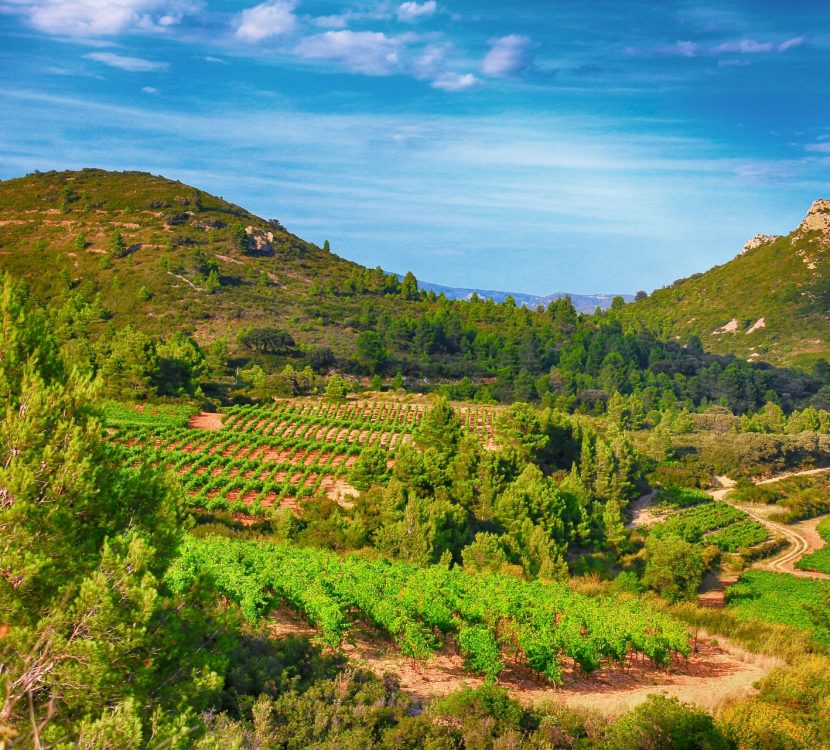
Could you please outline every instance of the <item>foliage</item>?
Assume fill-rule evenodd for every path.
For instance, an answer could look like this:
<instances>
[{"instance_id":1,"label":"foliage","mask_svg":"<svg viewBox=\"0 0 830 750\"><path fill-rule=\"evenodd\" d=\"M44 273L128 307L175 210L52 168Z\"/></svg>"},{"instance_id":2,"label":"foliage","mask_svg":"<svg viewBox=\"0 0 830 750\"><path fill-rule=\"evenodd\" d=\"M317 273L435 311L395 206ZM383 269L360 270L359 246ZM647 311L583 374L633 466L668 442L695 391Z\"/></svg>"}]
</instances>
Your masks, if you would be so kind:
<instances>
[{"instance_id":1,"label":"foliage","mask_svg":"<svg viewBox=\"0 0 830 750\"><path fill-rule=\"evenodd\" d=\"M131 469L102 438L102 422L90 403L96 394L94 384L75 370L68 373L45 329L45 319L16 284L3 279L0 304L3 325L0 334L0 383L0 531L4 540L0 555L0 619L3 631L0 653L4 679L0 725L35 746L80 733L92 746L142 747L152 725L156 738L175 745L199 722L194 712L202 709L221 683L204 643L204 616L196 609L183 609L161 583L178 542L182 519L178 499L144 464Z\"/></svg>"},{"instance_id":2,"label":"foliage","mask_svg":"<svg viewBox=\"0 0 830 750\"><path fill-rule=\"evenodd\" d=\"M280 354L290 350L296 345L292 335L286 331L274 328L255 328L242 331L237 338L240 344L245 348L261 353Z\"/></svg>"},{"instance_id":3,"label":"foliage","mask_svg":"<svg viewBox=\"0 0 830 750\"><path fill-rule=\"evenodd\" d=\"M646 701L618 720L612 729L610 746L616 750L659 750L664 747L679 750L731 750L732 746L716 726L711 716L701 709L682 703L676 698L663 695L649 695Z\"/></svg>"},{"instance_id":4,"label":"foliage","mask_svg":"<svg viewBox=\"0 0 830 750\"><path fill-rule=\"evenodd\" d=\"M738 750L765 750L769 748L792 748L796 750L810 750L826 746L830 739L830 662L826 656L815 655L800 658L790 669L776 669L759 683L760 696L728 705L718 717L718 723L725 735L735 742Z\"/></svg>"},{"instance_id":5,"label":"foliage","mask_svg":"<svg viewBox=\"0 0 830 750\"><path fill-rule=\"evenodd\" d=\"M606 659L624 663L630 650L641 652L662 664L675 652L688 653L686 630L631 599L592 599L572 592L563 584L528 583L495 574L470 574L441 566L423 567L353 556L342 558L325 551L215 538L189 539L168 578L175 590L185 591L201 573L209 576L218 590L239 603L247 618L259 619L281 600L303 613L320 630L323 642L338 646L349 628L350 611L358 612L363 620L392 636L404 653L415 658L426 658L439 646L434 632L455 633L470 665L492 677L501 669L495 645L500 628L509 625L514 631L514 639L531 668L558 682L561 656L568 655L586 671L595 670Z\"/></svg>"},{"instance_id":6,"label":"foliage","mask_svg":"<svg viewBox=\"0 0 830 750\"><path fill-rule=\"evenodd\" d=\"M648 540L646 551L646 566L643 578L643 583L657 591L671 601L694 598L700 585L705 568L704 560L700 551L694 544L672 536L664 538L653 537Z\"/></svg>"},{"instance_id":7,"label":"foliage","mask_svg":"<svg viewBox=\"0 0 830 750\"><path fill-rule=\"evenodd\" d=\"M760 571L749 571L741 576L737 583L727 589L726 600L742 619L755 618L765 621L790 625L809 632L817 642L830 645L830 631L812 617L810 609L813 604L822 600L830 589L830 583L820 580L797 578L791 575Z\"/></svg>"}]
</instances>

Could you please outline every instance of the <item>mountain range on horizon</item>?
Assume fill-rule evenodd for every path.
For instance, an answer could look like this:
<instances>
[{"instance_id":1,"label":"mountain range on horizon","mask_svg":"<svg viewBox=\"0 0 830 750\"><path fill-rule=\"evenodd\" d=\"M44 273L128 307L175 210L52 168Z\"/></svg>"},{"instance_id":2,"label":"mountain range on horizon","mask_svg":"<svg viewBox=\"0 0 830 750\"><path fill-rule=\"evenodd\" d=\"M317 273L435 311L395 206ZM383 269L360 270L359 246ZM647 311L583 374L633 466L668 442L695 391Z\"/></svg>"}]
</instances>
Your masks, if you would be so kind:
<instances>
[{"instance_id":1,"label":"mountain range on horizon","mask_svg":"<svg viewBox=\"0 0 830 750\"><path fill-rule=\"evenodd\" d=\"M620 296L627 302L634 301L634 295L628 294L577 294L569 292L555 292L548 295L536 295L518 292L447 286L418 279L419 288L441 294L451 300L469 300L475 295L482 299L491 299L495 302L503 302L509 297L513 298L517 305L534 309L539 306L546 307L551 302L566 297L570 298L577 312L588 314L594 313L597 308L604 310L610 307L612 301L615 296ZM403 279L403 275L399 275L399 279Z\"/></svg>"}]
</instances>

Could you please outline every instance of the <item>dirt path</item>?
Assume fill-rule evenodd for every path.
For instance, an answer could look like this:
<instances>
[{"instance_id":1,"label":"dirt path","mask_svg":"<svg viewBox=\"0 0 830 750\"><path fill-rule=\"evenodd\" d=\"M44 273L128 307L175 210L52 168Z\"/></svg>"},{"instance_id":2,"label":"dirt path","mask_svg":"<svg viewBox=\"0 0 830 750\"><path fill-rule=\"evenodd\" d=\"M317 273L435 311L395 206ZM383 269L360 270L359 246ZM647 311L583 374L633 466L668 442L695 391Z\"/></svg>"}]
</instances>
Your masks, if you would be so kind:
<instances>
[{"instance_id":1,"label":"dirt path","mask_svg":"<svg viewBox=\"0 0 830 750\"><path fill-rule=\"evenodd\" d=\"M626 524L626 528L630 529L650 526L662 520L664 514L655 513L651 508L656 498L657 490L653 489L647 494L640 497L629 505L629 510L631 514L631 518Z\"/></svg>"},{"instance_id":2,"label":"dirt path","mask_svg":"<svg viewBox=\"0 0 830 750\"><path fill-rule=\"evenodd\" d=\"M223 428L222 414L206 412L202 412L193 416L188 423L188 427L192 429L213 430L219 430Z\"/></svg>"},{"instance_id":3,"label":"dirt path","mask_svg":"<svg viewBox=\"0 0 830 750\"><path fill-rule=\"evenodd\" d=\"M816 533L816 527L825 516L819 516L797 524L787 525L772 521L766 515L771 512L775 512L776 508L765 508L753 505L730 503L763 525L775 536L782 537L788 541L788 547L775 557L754 563L753 568L789 574L799 577L830 580L830 575L814 571L801 570L795 567L796 563L805 556L824 546L824 540ZM830 467L794 472L787 472L768 479L755 482L759 485L772 484L791 477L813 475L830 471ZM736 483L727 477L717 477L722 487L710 492L715 501L729 502L726 498Z\"/></svg>"},{"instance_id":4,"label":"dirt path","mask_svg":"<svg viewBox=\"0 0 830 750\"><path fill-rule=\"evenodd\" d=\"M567 668L561 686L554 686L522 665L506 660L506 667L499 678L499 684L526 705L552 701L571 706L588 706L609 715L619 714L644 701L650 693L663 692L712 711L728 699L753 694L755 682L783 663L776 659L750 654L721 639L714 641L704 639L697 642L696 650L689 659L677 659L667 668L656 668L634 657L626 669L616 666L605 667L589 677ZM379 676L391 673L399 678L402 690L419 702L446 695L465 686L475 687L483 683L483 679L467 672L461 656L451 647L445 648L426 663L419 663L405 657L386 639L366 627L355 627L344 650L351 662L366 667ZM271 632L276 638L295 633L312 637L316 632L301 617L287 610L279 610L271 615Z\"/></svg>"}]
</instances>

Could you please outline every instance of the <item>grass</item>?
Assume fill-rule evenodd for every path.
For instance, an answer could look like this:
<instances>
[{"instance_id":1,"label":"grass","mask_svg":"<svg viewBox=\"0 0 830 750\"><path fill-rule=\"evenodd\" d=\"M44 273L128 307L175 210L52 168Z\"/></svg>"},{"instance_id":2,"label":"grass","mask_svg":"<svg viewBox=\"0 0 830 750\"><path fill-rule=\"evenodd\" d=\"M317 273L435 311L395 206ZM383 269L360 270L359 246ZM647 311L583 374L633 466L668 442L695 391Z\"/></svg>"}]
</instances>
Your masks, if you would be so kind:
<instances>
[{"instance_id":1,"label":"grass","mask_svg":"<svg viewBox=\"0 0 830 750\"><path fill-rule=\"evenodd\" d=\"M795 567L800 569L816 571L830 574L830 518L825 518L817 527L818 532L827 545L821 549L800 559Z\"/></svg>"},{"instance_id":2,"label":"grass","mask_svg":"<svg viewBox=\"0 0 830 750\"><path fill-rule=\"evenodd\" d=\"M789 662L794 661L815 650L817 646L808 632L783 623L765 621L738 613L735 609L703 607L693 602L684 602L666 606L667 611L674 617L684 622L692 628L728 638L731 642L754 653L777 657Z\"/></svg>"},{"instance_id":3,"label":"grass","mask_svg":"<svg viewBox=\"0 0 830 750\"><path fill-rule=\"evenodd\" d=\"M810 614L809 607L818 604L824 596L830 594L830 583L818 580L799 578L791 575L760 571L749 571L741 576L737 583L727 589L725 599L740 620L756 620L787 625L809 633L816 642L825 646L830 646L830 632L816 624Z\"/></svg>"}]
</instances>

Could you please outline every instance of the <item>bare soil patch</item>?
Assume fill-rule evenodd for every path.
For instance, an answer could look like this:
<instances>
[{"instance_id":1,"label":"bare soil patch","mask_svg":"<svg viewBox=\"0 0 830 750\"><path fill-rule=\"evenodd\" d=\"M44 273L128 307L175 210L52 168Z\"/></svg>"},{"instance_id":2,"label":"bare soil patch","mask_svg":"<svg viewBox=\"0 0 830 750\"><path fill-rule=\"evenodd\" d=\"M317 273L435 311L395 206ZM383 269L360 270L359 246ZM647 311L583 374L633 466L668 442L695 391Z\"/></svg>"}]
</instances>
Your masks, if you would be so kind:
<instances>
[{"instance_id":1,"label":"bare soil patch","mask_svg":"<svg viewBox=\"0 0 830 750\"><path fill-rule=\"evenodd\" d=\"M674 660L668 668L656 668L647 661L634 657L626 667L607 666L588 676L569 668L563 677L563 685L556 687L518 662L508 662L497 682L525 705L554 702L574 707L590 707L609 715L620 714L645 701L649 694L662 692L713 711L730 698L743 697L755 693L754 683L784 662L751 654L720 639L716 641L698 642L691 658ZM379 676L391 673L400 679L401 689L415 699L424 701L446 695L465 686L478 687L484 679L466 672L461 656L450 643L426 663L417 662L403 656L389 640L368 626L358 625L353 628L343 649L351 661L369 669ZM271 632L276 639L291 634L313 637L317 632L296 613L282 609L271 614Z\"/></svg>"},{"instance_id":2,"label":"bare soil patch","mask_svg":"<svg viewBox=\"0 0 830 750\"><path fill-rule=\"evenodd\" d=\"M218 430L222 429L223 425L222 415L218 413L205 412L201 412L193 416L188 423L188 427L192 429L213 430Z\"/></svg>"}]
</instances>

